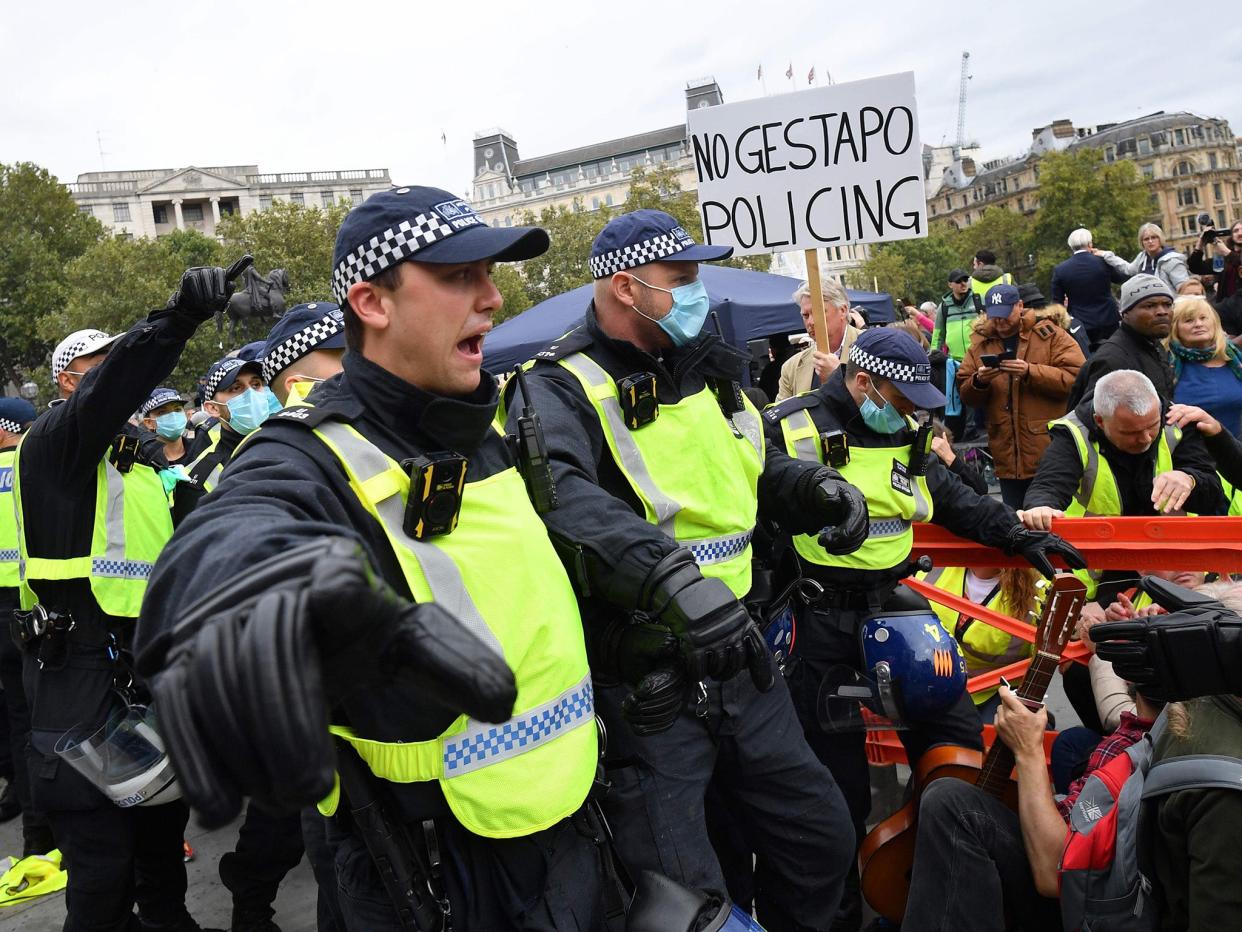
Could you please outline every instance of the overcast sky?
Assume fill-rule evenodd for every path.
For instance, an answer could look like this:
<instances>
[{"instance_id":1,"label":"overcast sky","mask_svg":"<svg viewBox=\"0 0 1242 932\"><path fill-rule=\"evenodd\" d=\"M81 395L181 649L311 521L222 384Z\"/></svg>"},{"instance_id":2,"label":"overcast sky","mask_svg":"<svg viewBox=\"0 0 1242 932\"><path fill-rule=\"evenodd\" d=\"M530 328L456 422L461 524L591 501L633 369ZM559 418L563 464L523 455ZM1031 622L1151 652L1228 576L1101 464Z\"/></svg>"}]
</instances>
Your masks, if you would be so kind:
<instances>
[{"instance_id":1,"label":"overcast sky","mask_svg":"<svg viewBox=\"0 0 1242 932\"><path fill-rule=\"evenodd\" d=\"M762 64L769 94L805 87L808 69L840 82L905 70L915 71L923 141L934 145L954 140L961 50L971 51L967 135L981 143L984 159L1019 154L1029 143L1031 130L1061 117L1082 125L1124 120L1164 108L1224 117L1242 134L1242 104L1235 70L1242 64L1242 18L1169 3L995 2L989 4L818 0L606 3L565 0L525 2L394 0L381 6L333 0L172 3L168 2L8 3L0 23L0 162L37 161L66 182L102 164L112 170L256 163L266 172L386 167L398 182L434 184L466 193L471 180L474 132L499 125L511 132L525 158L684 121L684 83L714 75L729 102L763 95L755 70ZM795 83L783 77L792 62Z\"/></svg>"}]
</instances>

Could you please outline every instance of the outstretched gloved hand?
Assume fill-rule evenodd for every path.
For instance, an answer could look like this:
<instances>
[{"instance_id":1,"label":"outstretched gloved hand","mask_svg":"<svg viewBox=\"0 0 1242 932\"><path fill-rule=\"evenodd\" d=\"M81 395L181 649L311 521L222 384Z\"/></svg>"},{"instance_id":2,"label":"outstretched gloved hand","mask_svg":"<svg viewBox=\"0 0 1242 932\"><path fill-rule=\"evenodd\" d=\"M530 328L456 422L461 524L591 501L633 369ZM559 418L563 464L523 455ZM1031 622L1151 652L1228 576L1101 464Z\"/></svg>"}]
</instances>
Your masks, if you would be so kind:
<instances>
[{"instance_id":1,"label":"outstretched gloved hand","mask_svg":"<svg viewBox=\"0 0 1242 932\"><path fill-rule=\"evenodd\" d=\"M1058 535L1045 531L1031 530L1017 523L1009 532L1004 551L1009 554L1021 556L1048 579L1052 579L1056 572L1049 558L1049 554L1061 556L1070 569L1085 569L1087 565L1086 560L1079 551Z\"/></svg>"},{"instance_id":2,"label":"outstretched gloved hand","mask_svg":"<svg viewBox=\"0 0 1242 932\"><path fill-rule=\"evenodd\" d=\"M174 310L200 323L224 311L235 288L234 282L253 262L253 257L246 254L226 269L218 267L194 267L186 270L183 274L178 287L167 303L166 310Z\"/></svg>"},{"instance_id":3,"label":"outstretched gloved hand","mask_svg":"<svg viewBox=\"0 0 1242 932\"><path fill-rule=\"evenodd\" d=\"M865 497L858 489L831 470L825 468L817 474L815 483L811 490L809 511L814 518L816 527L822 529L818 538L819 544L830 554L841 555L851 553L859 548L866 541L869 530L869 514Z\"/></svg>"}]
</instances>

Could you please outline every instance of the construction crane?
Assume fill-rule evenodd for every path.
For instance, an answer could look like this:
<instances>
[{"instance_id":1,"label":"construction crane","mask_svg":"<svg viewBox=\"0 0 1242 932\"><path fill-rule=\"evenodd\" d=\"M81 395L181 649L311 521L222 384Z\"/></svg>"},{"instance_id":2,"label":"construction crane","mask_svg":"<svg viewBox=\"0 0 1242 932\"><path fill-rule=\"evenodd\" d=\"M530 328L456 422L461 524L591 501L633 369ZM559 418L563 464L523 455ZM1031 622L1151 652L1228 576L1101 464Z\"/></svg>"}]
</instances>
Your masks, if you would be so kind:
<instances>
[{"instance_id":1,"label":"construction crane","mask_svg":"<svg viewBox=\"0 0 1242 932\"><path fill-rule=\"evenodd\" d=\"M968 66L970 55L969 51L963 51L961 59L961 69L956 140L953 150L953 157L955 161L960 160L962 150L965 144L965 113L968 81L971 77L968 73Z\"/></svg>"}]
</instances>

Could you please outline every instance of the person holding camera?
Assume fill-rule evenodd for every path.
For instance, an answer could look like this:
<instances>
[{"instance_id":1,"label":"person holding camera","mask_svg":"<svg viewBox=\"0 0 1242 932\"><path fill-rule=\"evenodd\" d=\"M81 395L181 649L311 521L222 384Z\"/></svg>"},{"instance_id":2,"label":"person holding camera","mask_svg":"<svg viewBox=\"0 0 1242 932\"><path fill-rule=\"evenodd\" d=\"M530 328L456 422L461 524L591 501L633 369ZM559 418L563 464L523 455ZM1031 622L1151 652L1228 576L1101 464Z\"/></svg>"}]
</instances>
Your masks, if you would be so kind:
<instances>
[{"instance_id":1,"label":"person holding camera","mask_svg":"<svg viewBox=\"0 0 1242 932\"><path fill-rule=\"evenodd\" d=\"M1205 213L1199 216L1200 227L1204 227L1195 249L1190 254L1187 264L1190 271L1196 274L1214 276L1216 283L1214 302L1218 304L1236 295L1242 285L1242 220L1235 221L1227 232L1214 229L1209 216Z\"/></svg>"},{"instance_id":2,"label":"person holding camera","mask_svg":"<svg viewBox=\"0 0 1242 932\"><path fill-rule=\"evenodd\" d=\"M985 297L986 317L976 326L971 345L956 376L963 403L986 411L989 445L1004 502L1018 509L1049 441L1047 423L1065 413L1069 391L1085 357L1074 338L1051 321L1039 319L1025 307L1015 286L1000 284L989 290Z\"/></svg>"}]
</instances>

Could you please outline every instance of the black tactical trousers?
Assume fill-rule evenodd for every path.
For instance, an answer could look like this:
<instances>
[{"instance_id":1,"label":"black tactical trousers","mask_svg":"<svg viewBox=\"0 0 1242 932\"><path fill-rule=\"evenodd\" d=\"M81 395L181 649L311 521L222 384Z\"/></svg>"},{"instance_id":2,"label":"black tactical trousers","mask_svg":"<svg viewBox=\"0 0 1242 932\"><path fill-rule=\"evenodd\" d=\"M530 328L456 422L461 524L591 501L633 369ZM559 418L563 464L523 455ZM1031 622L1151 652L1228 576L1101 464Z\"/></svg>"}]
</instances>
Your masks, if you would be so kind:
<instances>
[{"instance_id":1,"label":"black tactical trousers","mask_svg":"<svg viewBox=\"0 0 1242 932\"><path fill-rule=\"evenodd\" d=\"M274 916L272 905L284 876L301 861L304 851L301 814L273 816L251 800L248 804L235 848L221 857L219 867L220 879L232 894L234 915L253 921Z\"/></svg>"}]
</instances>

